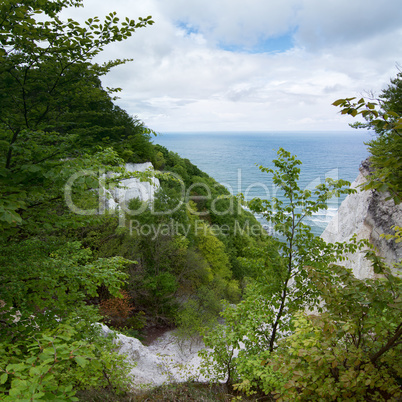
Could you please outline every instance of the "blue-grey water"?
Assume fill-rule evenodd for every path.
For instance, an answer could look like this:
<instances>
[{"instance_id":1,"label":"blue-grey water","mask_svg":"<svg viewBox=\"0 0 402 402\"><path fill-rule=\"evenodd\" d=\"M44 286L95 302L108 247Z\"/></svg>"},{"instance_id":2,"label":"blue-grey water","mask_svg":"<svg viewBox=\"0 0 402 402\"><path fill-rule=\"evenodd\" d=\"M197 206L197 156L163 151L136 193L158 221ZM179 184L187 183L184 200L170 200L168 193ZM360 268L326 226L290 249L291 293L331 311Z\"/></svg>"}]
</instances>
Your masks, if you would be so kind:
<instances>
[{"instance_id":1,"label":"blue-grey water","mask_svg":"<svg viewBox=\"0 0 402 402\"><path fill-rule=\"evenodd\" d=\"M160 135L155 139L156 143L160 144L186 158L226 187L234 194L243 193L248 201L254 197L269 199L274 196L281 198L280 193L273 185L269 174L260 172L257 166L273 167L272 160L276 158L278 149L283 148L295 155L302 161L299 186L303 189L313 189L328 177L347 180L353 182L359 173L359 164L369 155L364 143L372 138L368 132L358 130L350 132L291 132L227 133L202 132L184 133L168 133ZM329 202L327 211L321 211L313 215L307 223L312 227L314 233L321 234L336 212L344 196L340 199L334 198ZM261 222L265 223L261 216L256 216Z\"/></svg>"}]
</instances>

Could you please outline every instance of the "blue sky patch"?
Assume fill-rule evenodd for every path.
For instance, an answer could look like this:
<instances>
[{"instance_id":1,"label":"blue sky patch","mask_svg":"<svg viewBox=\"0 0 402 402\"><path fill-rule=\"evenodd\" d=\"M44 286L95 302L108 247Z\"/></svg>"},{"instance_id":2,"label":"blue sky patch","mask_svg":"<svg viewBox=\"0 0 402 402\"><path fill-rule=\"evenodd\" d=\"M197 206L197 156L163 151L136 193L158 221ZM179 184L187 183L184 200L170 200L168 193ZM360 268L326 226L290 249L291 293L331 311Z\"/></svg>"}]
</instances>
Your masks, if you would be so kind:
<instances>
[{"instance_id":1,"label":"blue sky patch","mask_svg":"<svg viewBox=\"0 0 402 402\"><path fill-rule=\"evenodd\" d=\"M182 21L177 21L179 22L176 22L177 27L185 31L186 35L195 34L199 33L198 29L190 24L187 23Z\"/></svg>"},{"instance_id":2,"label":"blue sky patch","mask_svg":"<svg viewBox=\"0 0 402 402\"><path fill-rule=\"evenodd\" d=\"M251 46L220 43L220 47L224 50L235 52L241 52L253 54L256 53L281 53L291 49L294 47L294 39L293 41L294 30L284 35L262 39L255 44L251 45Z\"/></svg>"},{"instance_id":3,"label":"blue sky patch","mask_svg":"<svg viewBox=\"0 0 402 402\"><path fill-rule=\"evenodd\" d=\"M294 46L294 35L297 29L293 29L285 34L278 36L266 38L262 38L256 42L249 45L233 43L232 42L222 41L218 43L219 48L228 51L235 52L239 52L251 54L262 53L281 53L293 48ZM200 30L195 26L184 21L176 21L176 26L180 29L184 31L186 36L200 33Z\"/></svg>"}]
</instances>

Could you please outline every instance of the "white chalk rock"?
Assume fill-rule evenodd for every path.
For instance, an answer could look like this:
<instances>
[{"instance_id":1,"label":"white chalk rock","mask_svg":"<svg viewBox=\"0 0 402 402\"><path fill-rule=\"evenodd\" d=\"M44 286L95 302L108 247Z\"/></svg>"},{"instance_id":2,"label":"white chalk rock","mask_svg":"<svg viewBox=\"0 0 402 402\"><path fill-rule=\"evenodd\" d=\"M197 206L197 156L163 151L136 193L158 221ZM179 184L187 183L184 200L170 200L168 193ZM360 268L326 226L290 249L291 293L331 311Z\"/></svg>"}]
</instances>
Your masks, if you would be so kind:
<instances>
[{"instance_id":1,"label":"white chalk rock","mask_svg":"<svg viewBox=\"0 0 402 402\"><path fill-rule=\"evenodd\" d=\"M402 259L402 243L396 243L391 240L387 240L381 237L382 234L394 234L390 227L394 225L402 226L402 205L395 205L393 200L385 200L386 194L373 191L362 191L359 186L366 181L366 177L369 173L369 165L365 162L363 162L359 175L356 180L350 186L358 191L354 194L348 195L339 208L337 214L329 224L321 236L327 242L347 242L355 233L358 239L368 239L378 250L378 254L384 258L385 262L391 266ZM370 262L365 259L363 251L351 255L347 254L348 260L338 263L352 269L355 276L360 279L373 277L374 273Z\"/></svg>"},{"instance_id":2,"label":"white chalk rock","mask_svg":"<svg viewBox=\"0 0 402 402\"><path fill-rule=\"evenodd\" d=\"M104 189L104 195L105 193L104 201L105 209L108 210L122 209L128 211L128 204L130 200L137 198L146 202L152 202L155 196L155 192L159 189L160 185L159 179L152 177L151 182L145 181L141 181L136 178L130 178L119 181L120 187L109 189ZM151 162L145 162L147 163L136 164L128 163L125 167L128 172L144 172L147 170L153 170L153 166Z\"/></svg>"},{"instance_id":3,"label":"white chalk rock","mask_svg":"<svg viewBox=\"0 0 402 402\"><path fill-rule=\"evenodd\" d=\"M179 342L171 330L159 338L155 343L148 347L143 345L138 339L116 333L116 342L119 346L119 353L126 354L128 360L137 364L130 373L133 378L133 387L152 387L171 382L182 382L192 379L206 380L199 376L199 367L201 360L198 356L198 351L205 346L201 342L192 343L188 341ZM101 331L106 335L113 332L110 328L100 323Z\"/></svg>"}]
</instances>

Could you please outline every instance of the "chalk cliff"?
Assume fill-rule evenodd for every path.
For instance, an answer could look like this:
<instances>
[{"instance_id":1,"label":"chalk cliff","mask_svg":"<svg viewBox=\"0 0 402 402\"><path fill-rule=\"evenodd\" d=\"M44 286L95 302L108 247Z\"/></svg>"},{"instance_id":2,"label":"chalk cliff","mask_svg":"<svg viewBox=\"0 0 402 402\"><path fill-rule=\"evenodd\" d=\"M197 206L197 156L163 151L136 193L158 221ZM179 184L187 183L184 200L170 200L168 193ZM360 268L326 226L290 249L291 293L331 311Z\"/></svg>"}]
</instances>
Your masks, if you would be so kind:
<instances>
[{"instance_id":1,"label":"chalk cliff","mask_svg":"<svg viewBox=\"0 0 402 402\"><path fill-rule=\"evenodd\" d=\"M104 201L106 210L110 210L120 208L128 208L128 203L131 199L138 198L142 201L153 201L156 190L159 188L160 184L159 179L152 177L151 182L144 181L134 178L125 179L120 182L121 188L108 189L104 189L105 197ZM144 172L147 170L153 170L153 166L151 162L145 162L147 163L136 164L128 163L125 167L128 172Z\"/></svg>"},{"instance_id":2,"label":"chalk cliff","mask_svg":"<svg viewBox=\"0 0 402 402\"><path fill-rule=\"evenodd\" d=\"M199 373L199 368L201 359L198 355L198 351L205 346L200 342L192 342L188 340L183 340L180 342L175 338L173 330L166 333L150 346L144 346L138 339L129 337L117 332L115 341L118 345L119 353L125 354L128 361L137 365L129 372L133 379L132 386L136 388L152 387L171 382L182 382L194 379L204 382L208 380ZM102 332L106 335L112 332L107 326L100 324Z\"/></svg>"},{"instance_id":3,"label":"chalk cliff","mask_svg":"<svg viewBox=\"0 0 402 402\"><path fill-rule=\"evenodd\" d=\"M349 195L342 203L337 214L329 224L321 236L326 242L340 242L347 241L351 238L353 234L357 234L357 239L368 239L370 243L377 247L379 255L391 266L402 259L402 243L398 244L380 237L383 234L392 234L391 226L395 225L402 226L402 204L396 206L392 200L385 201L386 195L375 191L361 191L359 185L366 181L366 177L369 173L369 165L366 160L361 164L360 173L357 178L350 187L357 189L357 193ZM349 260L341 263L352 269L356 277L361 279L374 276L371 265L364 257L364 253L357 253L353 255L348 255Z\"/></svg>"}]
</instances>

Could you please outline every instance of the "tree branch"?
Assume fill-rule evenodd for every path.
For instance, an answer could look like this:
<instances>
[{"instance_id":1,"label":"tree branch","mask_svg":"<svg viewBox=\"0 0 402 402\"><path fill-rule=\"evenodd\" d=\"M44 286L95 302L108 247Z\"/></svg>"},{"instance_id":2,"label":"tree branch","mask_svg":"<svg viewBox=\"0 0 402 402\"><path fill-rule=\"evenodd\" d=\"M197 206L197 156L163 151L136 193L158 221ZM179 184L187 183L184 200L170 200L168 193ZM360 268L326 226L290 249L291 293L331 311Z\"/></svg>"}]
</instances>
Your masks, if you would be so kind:
<instances>
[{"instance_id":1,"label":"tree branch","mask_svg":"<svg viewBox=\"0 0 402 402\"><path fill-rule=\"evenodd\" d=\"M397 345L400 342L397 342L400 337L402 337L402 323L400 323L395 332L395 333L382 348L370 357L370 361L375 365L377 360L385 353Z\"/></svg>"}]
</instances>

